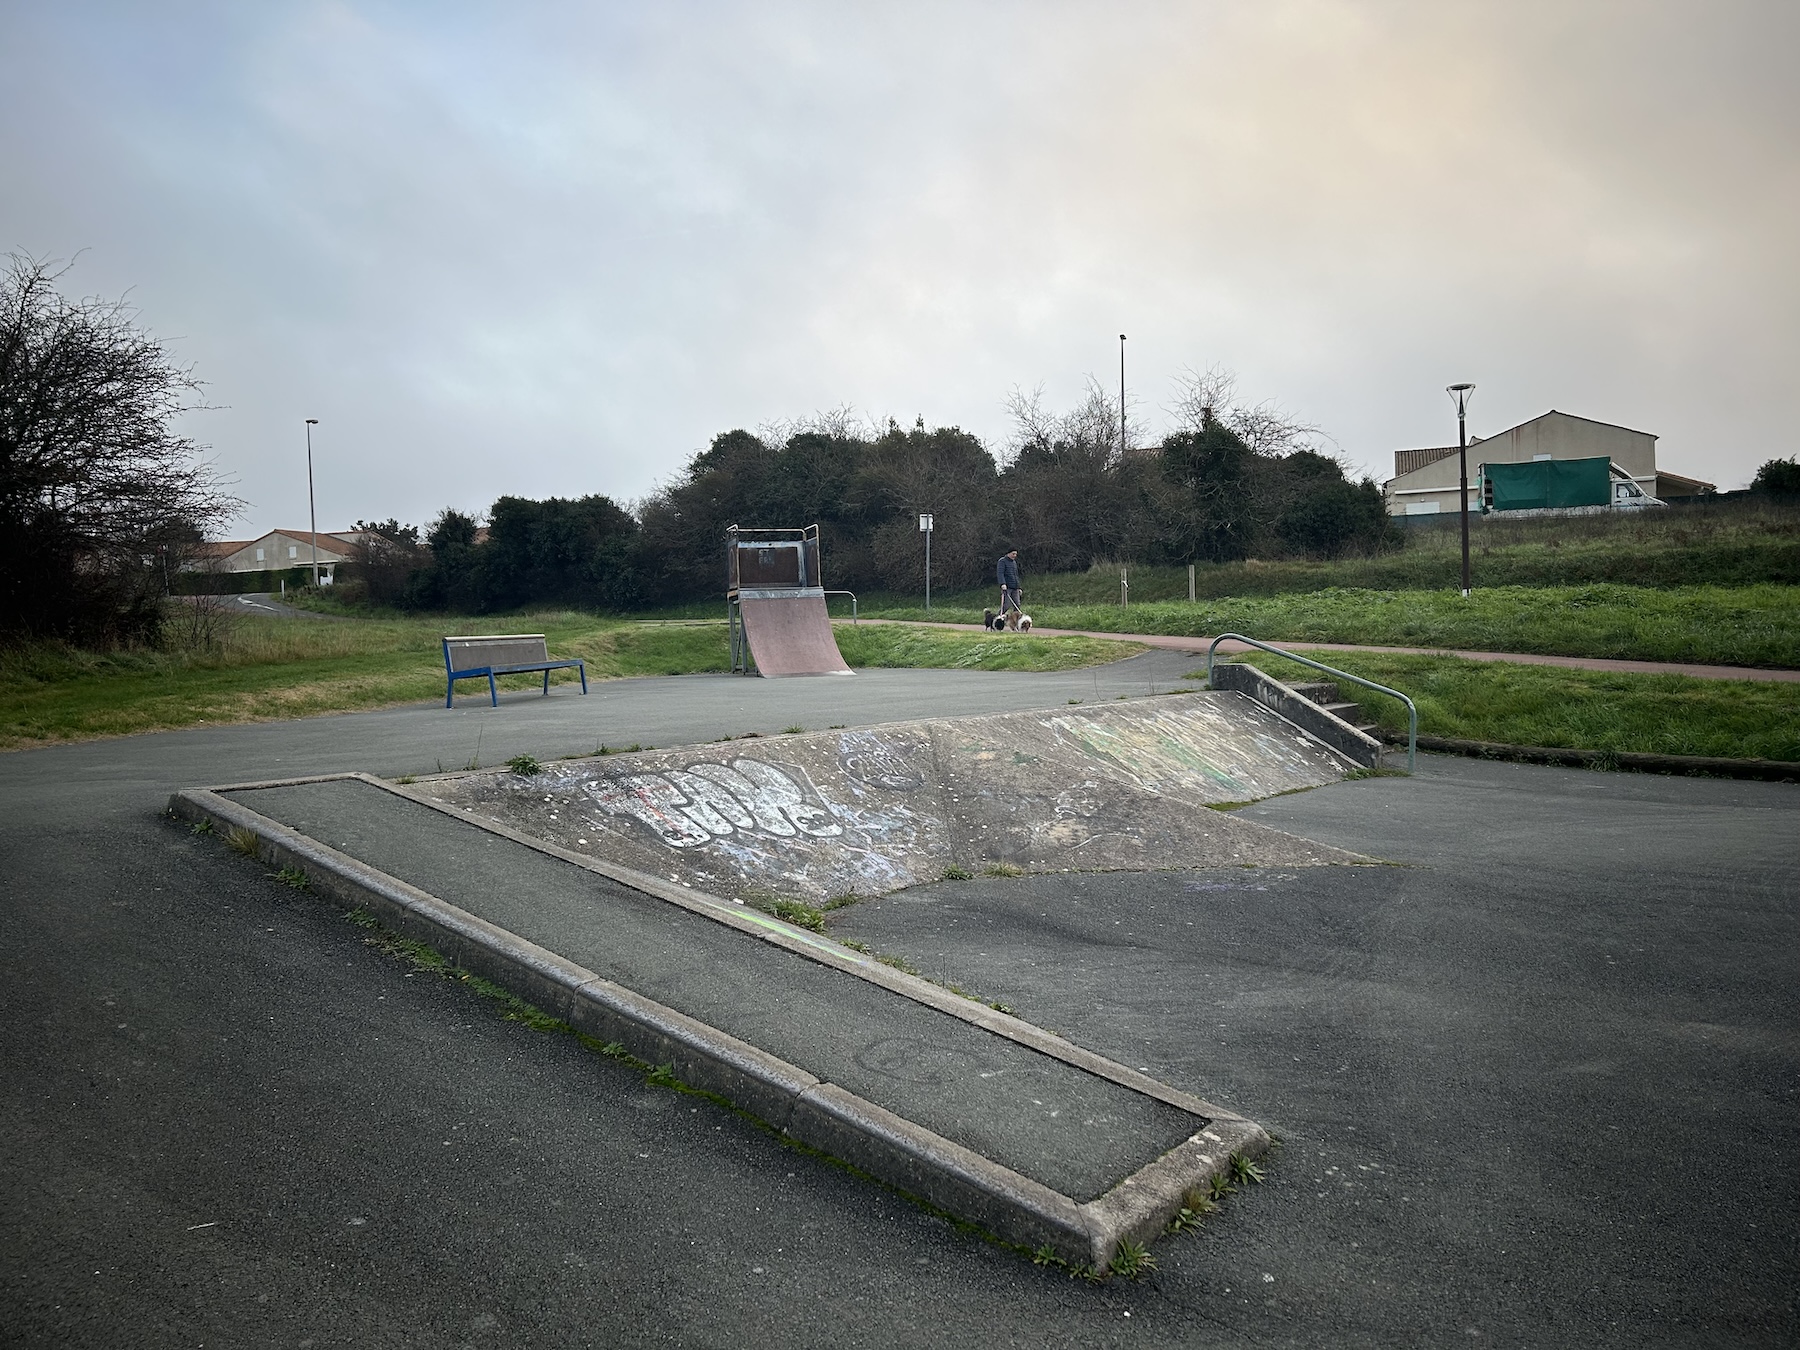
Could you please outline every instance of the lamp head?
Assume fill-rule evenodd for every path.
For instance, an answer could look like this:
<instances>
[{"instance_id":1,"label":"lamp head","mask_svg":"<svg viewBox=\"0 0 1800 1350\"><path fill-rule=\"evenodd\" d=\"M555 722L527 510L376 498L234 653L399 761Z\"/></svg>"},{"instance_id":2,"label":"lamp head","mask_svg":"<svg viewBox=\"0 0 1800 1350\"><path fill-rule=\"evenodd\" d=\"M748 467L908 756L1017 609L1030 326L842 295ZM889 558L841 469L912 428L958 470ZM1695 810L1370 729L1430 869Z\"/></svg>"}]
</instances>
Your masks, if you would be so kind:
<instances>
[{"instance_id":1,"label":"lamp head","mask_svg":"<svg viewBox=\"0 0 1800 1350\"><path fill-rule=\"evenodd\" d=\"M313 418L307 418L305 419L306 424L311 425L318 424L319 419Z\"/></svg>"}]
</instances>

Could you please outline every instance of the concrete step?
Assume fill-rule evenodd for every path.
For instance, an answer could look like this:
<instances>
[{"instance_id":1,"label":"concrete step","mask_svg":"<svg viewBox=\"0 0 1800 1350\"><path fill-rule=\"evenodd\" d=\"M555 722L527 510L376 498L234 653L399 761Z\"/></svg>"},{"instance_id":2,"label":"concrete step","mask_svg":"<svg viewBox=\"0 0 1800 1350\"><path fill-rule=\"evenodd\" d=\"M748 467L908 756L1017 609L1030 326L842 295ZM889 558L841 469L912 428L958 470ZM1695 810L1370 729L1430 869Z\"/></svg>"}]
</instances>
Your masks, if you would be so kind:
<instances>
[{"instance_id":1,"label":"concrete step","mask_svg":"<svg viewBox=\"0 0 1800 1350\"><path fill-rule=\"evenodd\" d=\"M1123 1238L1147 1242L1163 1230L1188 1188L1229 1172L1232 1154L1259 1155L1269 1142L1261 1126L1016 1019L733 901L577 853L371 777L351 777L178 792L169 805L177 815L254 835L260 862L302 870L314 892L354 908L542 1007L578 1030L749 1110L775 1129L1013 1241L1104 1270Z\"/></svg>"},{"instance_id":2,"label":"concrete step","mask_svg":"<svg viewBox=\"0 0 1800 1350\"><path fill-rule=\"evenodd\" d=\"M1338 688L1335 682L1320 681L1295 684L1289 686L1297 693L1313 702L1323 705L1337 701L1339 696Z\"/></svg>"}]
</instances>

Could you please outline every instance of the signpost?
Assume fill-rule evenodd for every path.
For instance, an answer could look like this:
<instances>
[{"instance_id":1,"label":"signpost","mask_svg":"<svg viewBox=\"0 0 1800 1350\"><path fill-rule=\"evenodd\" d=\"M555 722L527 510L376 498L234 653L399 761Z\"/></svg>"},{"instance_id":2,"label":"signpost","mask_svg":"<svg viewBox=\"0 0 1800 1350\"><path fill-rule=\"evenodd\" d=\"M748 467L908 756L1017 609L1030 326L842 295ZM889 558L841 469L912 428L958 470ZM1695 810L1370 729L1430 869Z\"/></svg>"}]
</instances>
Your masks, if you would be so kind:
<instances>
[{"instance_id":1,"label":"signpost","mask_svg":"<svg viewBox=\"0 0 1800 1350\"><path fill-rule=\"evenodd\" d=\"M919 531L924 535L925 545L925 608L929 613L931 606L931 537L933 529L933 516L929 513L920 513L918 518L919 522Z\"/></svg>"}]
</instances>

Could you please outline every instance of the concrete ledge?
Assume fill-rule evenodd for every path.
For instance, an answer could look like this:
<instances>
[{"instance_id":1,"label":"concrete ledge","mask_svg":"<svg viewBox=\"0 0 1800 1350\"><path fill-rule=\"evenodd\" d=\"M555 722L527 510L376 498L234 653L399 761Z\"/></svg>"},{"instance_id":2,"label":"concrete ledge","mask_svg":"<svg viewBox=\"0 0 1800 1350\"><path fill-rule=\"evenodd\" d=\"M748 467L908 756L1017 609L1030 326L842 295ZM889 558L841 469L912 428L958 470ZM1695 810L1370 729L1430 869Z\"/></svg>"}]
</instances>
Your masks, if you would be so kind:
<instances>
[{"instance_id":1,"label":"concrete ledge","mask_svg":"<svg viewBox=\"0 0 1800 1350\"><path fill-rule=\"evenodd\" d=\"M1252 665L1239 662L1218 662L1213 667L1210 688L1239 692L1261 704L1355 764L1367 768L1379 767L1382 750L1381 742L1349 725L1291 688Z\"/></svg>"},{"instance_id":2,"label":"concrete ledge","mask_svg":"<svg viewBox=\"0 0 1800 1350\"><path fill-rule=\"evenodd\" d=\"M188 789L171 795L168 810L179 819L248 831L256 837L255 856L268 864L302 869L315 891L347 907L366 910L395 932L432 947L457 965L503 986L590 1036L619 1044L638 1059L671 1066L682 1082L724 1097L795 1139L840 1159L895 1187L1033 1250L1047 1245L1062 1259L1104 1272L1123 1237L1148 1242L1181 1207L1183 1192L1229 1170L1231 1152L1257 1156L1269 1143L1261 1127L1012 1018L875 963L843 960L853 973L1192 1114L1199 1128L1192 1137L1085 1204L756 1047L640 994L213 791ZM661 897L721 921L744 921L727 903L681 890ZM817 961L829 955L796 941L793 954ZM758 926L754 936L776 941Z\"/></svg>"},{"instance_id":3,"label":"concrete ledge","mask_svg":"<svg viewBox=\"0 0 1800 1350\"><path fill-rule=\"evenodd\" d=\"M1525 746L1420 735L1417 740L1418 750L1471 757L1557 766L1605 769L1672 775L1705 776L1800 783L1800 762L1589 750ZM1403 736L1383 729L1381 739L1390 744L1405 744Z\"/></svg>"}]
</instances>

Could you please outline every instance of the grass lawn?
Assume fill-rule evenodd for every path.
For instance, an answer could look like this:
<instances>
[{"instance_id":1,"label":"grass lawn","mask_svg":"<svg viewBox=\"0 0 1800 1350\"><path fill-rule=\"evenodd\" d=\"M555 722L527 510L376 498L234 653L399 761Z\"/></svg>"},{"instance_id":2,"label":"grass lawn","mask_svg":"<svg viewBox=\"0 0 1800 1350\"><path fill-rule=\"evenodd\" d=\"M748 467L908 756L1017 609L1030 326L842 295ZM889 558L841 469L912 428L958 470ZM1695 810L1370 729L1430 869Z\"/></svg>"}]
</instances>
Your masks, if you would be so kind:
<instances>
[{"instance_id":1,"label":"grass lawn","mask_svg":"<svg viewBox=\"0 0 1800 1350\"><path fill-rule=\"evenodd\" d=\"M96 653L51 646L0 649L0 749L217 723L281 719L441 699L445 687L440 641L447 632L467 631L472 621L460 618L243 618L233 619L223 644L208 652L131 651ZM584 657L590 679L727 671L730 647L724 621L665 623L630 622L559 610L475 621L478 629L544 632L552 655ZM1133 644L1091 639L1008 639L884 625L839 629L840 646L852 666L925 666L1001 670L1060 670L1111 661L1141 649ZM502 678L503 688L537 688L542 677L527 675ZM459 698L486 697L484 680L459 684ZM557 671L552 683L575 683L575 671Z\"/></svg>"},{"instance_id":2,"label":"grass lawn","mask_svg":"<svg viewBox=\"0 0 1800 1350\"><path fill-rule=\"evenodd\" d=\"M1769 667L1800 667L1800 587L1770 584L1741 587L1695 586L1663 589L1599 584L1573 587L1504 587L1476 590L1466 602L1457 591L1383 591L1342 589L1218 600L1075 606L1036 605L1028 588L1025 605L1043 627L1195 636L1234 631L1269 641L1312 641L1393 646L1414 646ZM979 611L934 606L932 617L946 621L979 622ZM923 610L886 611L894 617L923 618Z\"/></svg>"},{"instance_id":3,"label":"grass lawn","mask_svg":"<svg viewBox=\"0 0 1800 1350\"><path fill-rule=\"evenodd\" d=\"M1528 746L1800 761L1800 685L1599 672L1469 661L1450 657L1335 653L1328 663L1408 693L1419 707L1420 734ZM1357 701L1369 719L1403 735L1406 727L1405 708L1393 699L1340 681L1340 696ZM1252 663L1288 684L1330 678L1291 662L1257 653Z\"/></svg>"}]
</instances>

